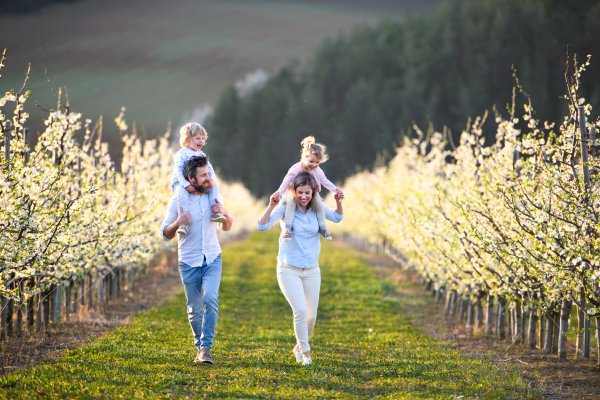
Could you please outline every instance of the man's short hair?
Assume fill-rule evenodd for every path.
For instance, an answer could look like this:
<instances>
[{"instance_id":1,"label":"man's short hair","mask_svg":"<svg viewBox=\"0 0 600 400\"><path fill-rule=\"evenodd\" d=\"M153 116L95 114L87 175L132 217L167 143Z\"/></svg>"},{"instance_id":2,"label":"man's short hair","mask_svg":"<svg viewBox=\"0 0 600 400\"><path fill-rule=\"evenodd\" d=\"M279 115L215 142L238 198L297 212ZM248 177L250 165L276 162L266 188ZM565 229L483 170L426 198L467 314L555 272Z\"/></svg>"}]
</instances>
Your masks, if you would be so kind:
<instances>
[{"instance_id":1,"label":"man's short hair","mask_svg":"<svg viewBox=\"0 0 600 400\"><path fill-rule=\"evenodd\" d=\"M197 168L207 166L208 162L208 156L195 156L188 160L184 167L183 174L185 178L189 180L191 177L196 178Z\"/></svg>"}]
</instances>

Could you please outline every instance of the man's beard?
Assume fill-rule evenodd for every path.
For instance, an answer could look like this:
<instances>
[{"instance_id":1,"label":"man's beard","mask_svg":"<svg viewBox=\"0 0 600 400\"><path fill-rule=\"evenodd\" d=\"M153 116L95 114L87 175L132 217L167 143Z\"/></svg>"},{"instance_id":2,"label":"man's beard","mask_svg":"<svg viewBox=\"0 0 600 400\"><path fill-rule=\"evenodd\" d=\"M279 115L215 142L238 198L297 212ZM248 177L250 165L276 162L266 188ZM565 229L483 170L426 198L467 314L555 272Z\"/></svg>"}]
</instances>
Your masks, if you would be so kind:
<instances>
[{"instance_id":1,"label":"man's beard","mask_svg":"<svg viewBox=\"0 0 600 400\"><path fill-rule=\"evenodd\" d=\"M206 186L200 185L192 185L199 194L205 194L209 192L210 188Z\"/></svg>"}]
</instances>

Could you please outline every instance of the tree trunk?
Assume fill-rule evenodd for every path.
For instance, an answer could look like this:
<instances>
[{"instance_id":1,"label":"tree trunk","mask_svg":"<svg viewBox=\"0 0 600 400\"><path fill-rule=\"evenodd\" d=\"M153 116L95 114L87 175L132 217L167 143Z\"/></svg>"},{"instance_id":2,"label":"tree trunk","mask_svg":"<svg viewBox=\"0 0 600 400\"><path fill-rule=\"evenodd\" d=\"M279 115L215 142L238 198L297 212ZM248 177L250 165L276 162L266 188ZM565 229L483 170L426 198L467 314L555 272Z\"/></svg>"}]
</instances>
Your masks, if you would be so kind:
<instances>
[{"instance_id":1,"label":"tree trunk","mask_svg":"<svg viewBox=\"0 0 600 400\"><path fill-rule=\"evenodd\" d=\"M20 335L23 329L23 325L24 295L24 281L22 280L18 283L19 289L19 299L17 304L16 317L16 335Z\"/></svg>"},{"instance_id":2,"label":"tree trunk","mask_svg":"<svg viewBox=\"0 0 600 400\"><path fill-rule=\"evenodd\" d=\"M473 311L473 304L470 300L466 300L468 301L467 308L466 326L472 333L473 327L474 314Z\"/></svg>"},{"instance_id":3,"label":"tree trunk","mask_svg":"<svg viewBox=\"0 0 600 400\"><path fill-rule=\"evenodd\" d=\"M449 307L448 312L449 310L449 315L452 316L454 315L456 306L455 301L456 303L456 291L452 290L450 293L450 298Z\"/></svg>"},{"instance_id":4,"label":"tree trunk","mask_svg":"<svg viewBox=\"0 0 600 400\"><path fill-rule=\"evenodd\" d=\"M9 299L7 300L6 309L6 333L11 336L14 335L14 303L13 299Z\"/></svg>"},{"instance_id":5,"label":"tree trunk","mask_svg":"<svg viewBox=\"0 0 600 400\"><path fill-rule=\"evenodd\" d=\"M584 309L578 306L578 327L576 343L576 348L575 359L579 359L583 357L584 349L583 344L584 346L584 340L585 318ZM581 306L584 307L586 306L586 302L584 290L582 287L580 293L580 298Z\"/></svg>"},{"instance_id":6,"label":"tree trunk","mask_svg":"<svg viewBox=\"0 0 600 400\"><path fill-rule=\"evenodd\" d=\"M465 303L463 295L458 298L458 321L461 321L465 318L463 317L464 313Z\"/></svg>"},{"instance_id":7,"label":"tree trunk","mask_svg":"<svg viewBox=\"0 0 600 400\"><path fill-rule=\"evenodd\" d=\"M7 337L7 328L6 324L7 316L7 299L4 297L0 297L0 340L2 341L6 341Z\"/></svg>"},{"instance_id":8,"label":"tree trunk","mask_svg":"<svg viewBox=\"0 0 600 400\"><path fill-rule=\"evenodd\" d=\"M493 333L493 321L494 317L493 308L494 304L493 303L493 298L488 292L487 298L486 313L485 330L485 334L490 335L494 334Z\"/></svg>"},{"instance_id":9,"label":"tree trunk","mask_svg":"<svg viewBox=\"0 0 600 400\"><path fill-rule=\"evenodd\" d=\"M436 290L435 301L434 299L435 304L439 304L439 302L441 298L441 293L442 289L441 287ZM131 290L130 283L128 285L128 289Z\"/></svg>"},{"instance_id":10,"label":"tree trunk","mask_svg":"<svg viewBox=\"0 0 600 400\"><path fill-rule=\"evenodd\" d=\"M514 327L515 333L512 343L515 344L519 344L521 343L523 327L522 324L522 309L520 304L517 304L514 310L513 314L515 318L514 317L515 325L515 329Z\"/></svg>"},{"instance_id":11,"label":"tree trunk","mask_svg":"<svg viewBox=\"0 0 600 400\"><path fill-rule=\"evenodd\" d=\"M543 350L545 345L546 331L546 317L542 310L543 309L540 309L539 322L540 326L539 339L539 346L540 350Z\"/></svg>"},{"instance_id":12,"label":"tree trunk","mask_svg":"<svg viewBox=\"0 0 600 400\"><path fill-rule=\"evenodd\" d=\"M555 323L554 318L554 303L552 303L548 309L546 316L546 335L544 339L544 353L548 354L552 353L554 330Z\"/></svg>"},{"instance_id":13,"label":"tree trunk","mask_svg":"<svg viewBox=\"0 0 600 400\"><path fill-rule=\"evenodd\" d=\"M497 336L499 340L504 340L506 336L505 332L506 318L506 299L502 297L499 297L497 308L498 309L497 316L498 321L497 322Z\"/></svg>"},{"instance_id":14,"label":"tree trunk","mask_svg":"<svg viewBox=\"0 0 600 400\"><path fill-rule=\"evenodd\" d=\"M508 303L506 307L507 321L507 340L509 340L512 344L513 335L514 337L513 318L513 310L509 308L508 307Z\"/></svg>"},{"instance_id":15,"label":"tree trunk","mask_svg":"<svg viewBox=\"0 0 600 400\"><path fill-rule=\"evenodd\" d=\"M565 299L562 306L561 315L560 330L561 334L559 342L559 358L566 359L567 355L566 353L567 337L569 318L571 313L572 305L572 301Z\"/></svg>"},{"instance_id":16,"label":"tree trunk","mask_svg":"<svg viewBox=\"0 0 600 400\"><path fill-rule=\"evenodd\" d=\"M560 310L563 306L561 304L561 308L553 313L553 326L554 332L553 330L552 352L554 354L558 354L558 345L560 334Z\"/></svg>"},{"instance_id":17,"label":"tree trunk","mask_svg":"<svg viewBox=\"0 0 600 400\"><path fill-rule=\"evenodd\" d=\"M526 343L526 330L527 324L526 307L522 304L521 308L522 312L521 319L521 328L522 326L521 333L521 343Z\"/></svg>"},{"instance_id":18,"label":"tree trunk","mask_svg":"<svg viewBox=\"0 0 600 400\"><path fill-rule=\"evenodd\" d=\"M538 318L537 314L537 310L532 302L530 308L528 336L528 344L531 349L536 349L536 327ZM540 346L541 348L541 343Z\"/></svg>"},{"instance_id":19,"label":"tree trunk","mask_svg":"<svg viewBox=\"0 0 600 400\"><path fill-rule=\"evenodd\" d=\"M598 361L597 365L600 366L600 317L596 317L596 336L597 342L598 348L597 346L598 354Z\"/></svg>"},{"instance_id":20,"label":"tree trunk","mask_svg":"<svg viewBox=\"0 0 600 400\"><path fill-rule=\"evenodd\" d=\"M484 320L484 314L483 307L481 301L481 295L479 295L477 299L477 301L475 305L476 310L475 321L475 327L477 332L480 332L483 326Z\"/></svg>"}]
</instances>

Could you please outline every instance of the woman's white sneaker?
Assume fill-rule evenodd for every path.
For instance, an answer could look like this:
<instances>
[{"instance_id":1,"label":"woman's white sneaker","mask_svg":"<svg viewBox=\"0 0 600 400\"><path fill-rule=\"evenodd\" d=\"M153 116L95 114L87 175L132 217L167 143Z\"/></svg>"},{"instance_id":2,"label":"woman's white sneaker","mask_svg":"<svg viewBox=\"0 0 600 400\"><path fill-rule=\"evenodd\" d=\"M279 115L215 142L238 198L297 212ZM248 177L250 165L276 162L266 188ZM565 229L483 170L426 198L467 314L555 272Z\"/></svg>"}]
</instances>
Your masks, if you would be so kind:
<instances>
[{"instance_id":1,"label":"woman's white sneaker","mask_svg":"<svg viewBox=\"0 0 600 400\"><path fill-rule=\"evenodd\" d=\"M304 358L302 362L302 365L308 365L312 364L312 360L309 356L308 358Z\"/></svg>"},{"instance_id":2,"label":"woman's white sneaker","mask_svg":"<svg viewBox=\"0 0 600 400\"><path fill-rule=\"evenodd\" d=\"M302 354L298 348L297 344L293 349L293 353L296 359L297 363L302 363L304 359L303 355Z\"/></svg>"}]
</instances>

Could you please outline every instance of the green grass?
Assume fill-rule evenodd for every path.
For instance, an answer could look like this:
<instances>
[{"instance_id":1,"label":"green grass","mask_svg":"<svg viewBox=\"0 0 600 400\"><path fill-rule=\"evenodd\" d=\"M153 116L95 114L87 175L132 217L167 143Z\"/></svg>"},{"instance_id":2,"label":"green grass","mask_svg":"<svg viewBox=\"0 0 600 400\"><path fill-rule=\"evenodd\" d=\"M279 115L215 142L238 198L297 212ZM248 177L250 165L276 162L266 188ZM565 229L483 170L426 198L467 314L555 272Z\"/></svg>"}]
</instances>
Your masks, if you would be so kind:
<instances>
[{"instance_id":1,"label":"green grass","mask_svg":"<svg viewBox=\"0 0 600 400\"><path fill-rule=\"evenodd\" d=\"M216 365L194 365L195 350L185 311L185 299L181 293L159 308L151 309L135 317L132 323L116 330L104 338L66 353L54 362L0 378L0 397L9 399L37 397L42 391L49 398L248 398L298 399L307 398L480 398L500 399L532 396L514 369L500 369L489 362L477 360L419 333L402 309L408 305L423 302L425 297L397 296L398 286L390 281L379 279L358 254L343 245L324 243L320 261L323 279L317 324L311 342L314 365L307 367L297 365L291 351L294 344L291 309L278 288L275 273L277 239L275 231L267 233L254 233L248 240L228 247L223 254L224 267L220 295L220 312L213 352Z\"/></svg>"}]
</instances>

